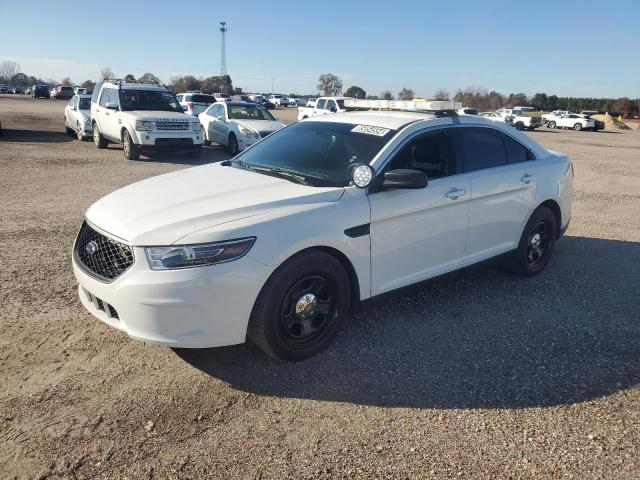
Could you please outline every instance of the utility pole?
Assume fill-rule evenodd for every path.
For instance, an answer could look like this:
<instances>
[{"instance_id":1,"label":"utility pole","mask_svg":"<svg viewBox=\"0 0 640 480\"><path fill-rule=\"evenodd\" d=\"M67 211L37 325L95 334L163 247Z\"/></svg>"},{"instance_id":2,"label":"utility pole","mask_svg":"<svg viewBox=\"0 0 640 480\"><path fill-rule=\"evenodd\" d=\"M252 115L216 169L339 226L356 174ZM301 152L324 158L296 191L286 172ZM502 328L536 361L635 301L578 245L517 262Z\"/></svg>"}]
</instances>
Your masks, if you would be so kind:
<instances>
[{"instance_id":1,"label":"utility pole","mask_svg":"<svg viewBox=\"0 0 640 480\"><path fill-rule=\"evenodd\" d=\"M225 35L227 31L226 21L220 22L221 42L221 54L220 75L222 76L226 75L227 71L226 62L226 52L225 39Z\"/></svg>"}]
</instances>

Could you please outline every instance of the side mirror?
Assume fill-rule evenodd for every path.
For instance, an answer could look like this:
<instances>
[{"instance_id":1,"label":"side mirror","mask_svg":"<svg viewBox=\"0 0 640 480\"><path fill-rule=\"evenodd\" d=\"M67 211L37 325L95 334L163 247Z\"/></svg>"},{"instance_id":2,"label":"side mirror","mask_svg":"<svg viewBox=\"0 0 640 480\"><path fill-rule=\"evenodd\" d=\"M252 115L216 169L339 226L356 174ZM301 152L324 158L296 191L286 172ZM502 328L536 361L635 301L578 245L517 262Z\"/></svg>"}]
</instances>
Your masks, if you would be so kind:
<instances>
[{"instance_id":1,"label":"side mirror","mask_svg":"<svg viewBox=\"0 0 640 480\"><path fill-rule=\"evenodd\" d=\"M395 170L390 170L384 174L384 179L381 186L386 189L421 189L426 187L429 182L425 173L421 171L409 169L397 169Z\"/></svg>"},{"instance_id":2,"label":"side mirror","mask_svg":"<svg viewBox=\"0 0 640 480\"><path fill-rule=\"evenodd\" d=\"M332 113L338 112L337 111L336 107L331 107L330 110Z\"/></svg>"}]
</instances>

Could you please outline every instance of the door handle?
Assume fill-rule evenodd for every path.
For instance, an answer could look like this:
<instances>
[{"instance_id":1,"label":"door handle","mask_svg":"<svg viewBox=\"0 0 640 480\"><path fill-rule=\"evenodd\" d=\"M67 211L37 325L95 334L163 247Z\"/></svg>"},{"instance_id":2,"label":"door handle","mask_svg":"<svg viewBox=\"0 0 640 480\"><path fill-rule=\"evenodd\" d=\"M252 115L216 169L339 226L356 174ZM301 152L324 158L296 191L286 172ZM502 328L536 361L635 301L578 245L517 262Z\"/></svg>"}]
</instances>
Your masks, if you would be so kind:
<instances>
[{"instance_id":1,"label":"door handle","mask_svg":"<svg viewBox=\"0 0 640 480\"><path fill-rule=\"evenodd\" d=\"M105 115L108 116L111 114L109 112L105 112Z\"/></svg>"},{"instance_id":2,"label":"door handle","mask_svg":"<svg viewBox=\"0 0 640 480\"><path fill-rule=\"evenodd\" d=\"M533 175L526 173L522 178L521 176L521 181L527 184L531 183L535 177Z\"/></svg>"},{"instance_id":3,"label":"door handle","mask_svg":"<svg viewBox=\"0 0 640 480\"><path fill-rule=\"evenodd\" d=\"M464 189L453 188L446 193L445 192L445 197L446 197L452 200L455 200L466 193Z\"/></svg>"}]
</instances>

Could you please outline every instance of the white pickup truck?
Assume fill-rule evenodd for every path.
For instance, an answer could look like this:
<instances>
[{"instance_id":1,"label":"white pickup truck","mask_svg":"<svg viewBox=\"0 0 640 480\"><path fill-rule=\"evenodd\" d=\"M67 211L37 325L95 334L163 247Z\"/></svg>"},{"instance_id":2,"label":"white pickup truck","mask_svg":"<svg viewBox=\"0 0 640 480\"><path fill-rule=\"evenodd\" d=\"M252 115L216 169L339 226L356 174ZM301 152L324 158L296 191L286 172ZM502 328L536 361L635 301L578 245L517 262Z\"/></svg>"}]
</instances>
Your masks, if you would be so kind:
<instances>
[{"instance_id":1,"label":"white pickup truck","mask_svg":"<svg viewBox=\"0 0 640 480\"><path fill-rule=\"evenodd\" d=\"M323 115L333 113L337 113L347 111L344 105L344 101L350 97L318 97L314 106L306 106L298 107L298 121L307 118L319 115Z\"/></svg>"}]
</instances>

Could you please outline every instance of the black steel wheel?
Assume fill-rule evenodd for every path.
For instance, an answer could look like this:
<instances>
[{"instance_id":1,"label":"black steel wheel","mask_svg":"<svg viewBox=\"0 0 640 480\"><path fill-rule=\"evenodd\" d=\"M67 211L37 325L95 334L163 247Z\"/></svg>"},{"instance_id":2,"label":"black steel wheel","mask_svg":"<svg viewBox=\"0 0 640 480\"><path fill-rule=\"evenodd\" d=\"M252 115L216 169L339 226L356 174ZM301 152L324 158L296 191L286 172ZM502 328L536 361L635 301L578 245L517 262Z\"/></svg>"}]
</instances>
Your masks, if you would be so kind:
<instances>
[{"instance_id":1,"label":"black steel wheel","mask_svg":"<svg viewBox=\"0 0 640 480\"><path fill-rule=\"evenodd\" d=\"M556 127L556 122L552 121L550 121L547 123L547 127L553 129L557 128Z\"/></svg>"},{"instance_id":2,"label":"black steel wheel","mask_svg":"<svg viewBox=\"0 0 640 480\"><path fill-rule=\"evenodd\" d=\"M228 143L228 147L229 153L233 156L237 155L239 150L238 147L238 142L236 137L234 133L231 133L229 136Z\"/></svg>"},{"instance_id":3,"label":"black steel wheel","mask_svg":"<svg viewBox=\"0 0 640 480\"><path fill-rule=\"evenodd\" d=\"M247 333L248 339L271 357L282 360L300 360L310 357L326 347L334 336L342 319L348 312L350 295L351 295L348 275L343 265L333 256L322 251L311 250L297 254L279 267L265 284L254 306Z\"/></svg>"},{"instance_id":4,"label":"black steel wheel","mask_svg":"<svg viewBox=\"0 0 640 480\"><path fill-rule=\"evenodd\" d=\"M551 257L557 236L557 220L553 212L545 206L541 206L532 215L524 229L517 249L513 251L510 257L509 267L514 273L525 276L532 276L538 274L545 268Z\"/></svg>"}]
</instances>

